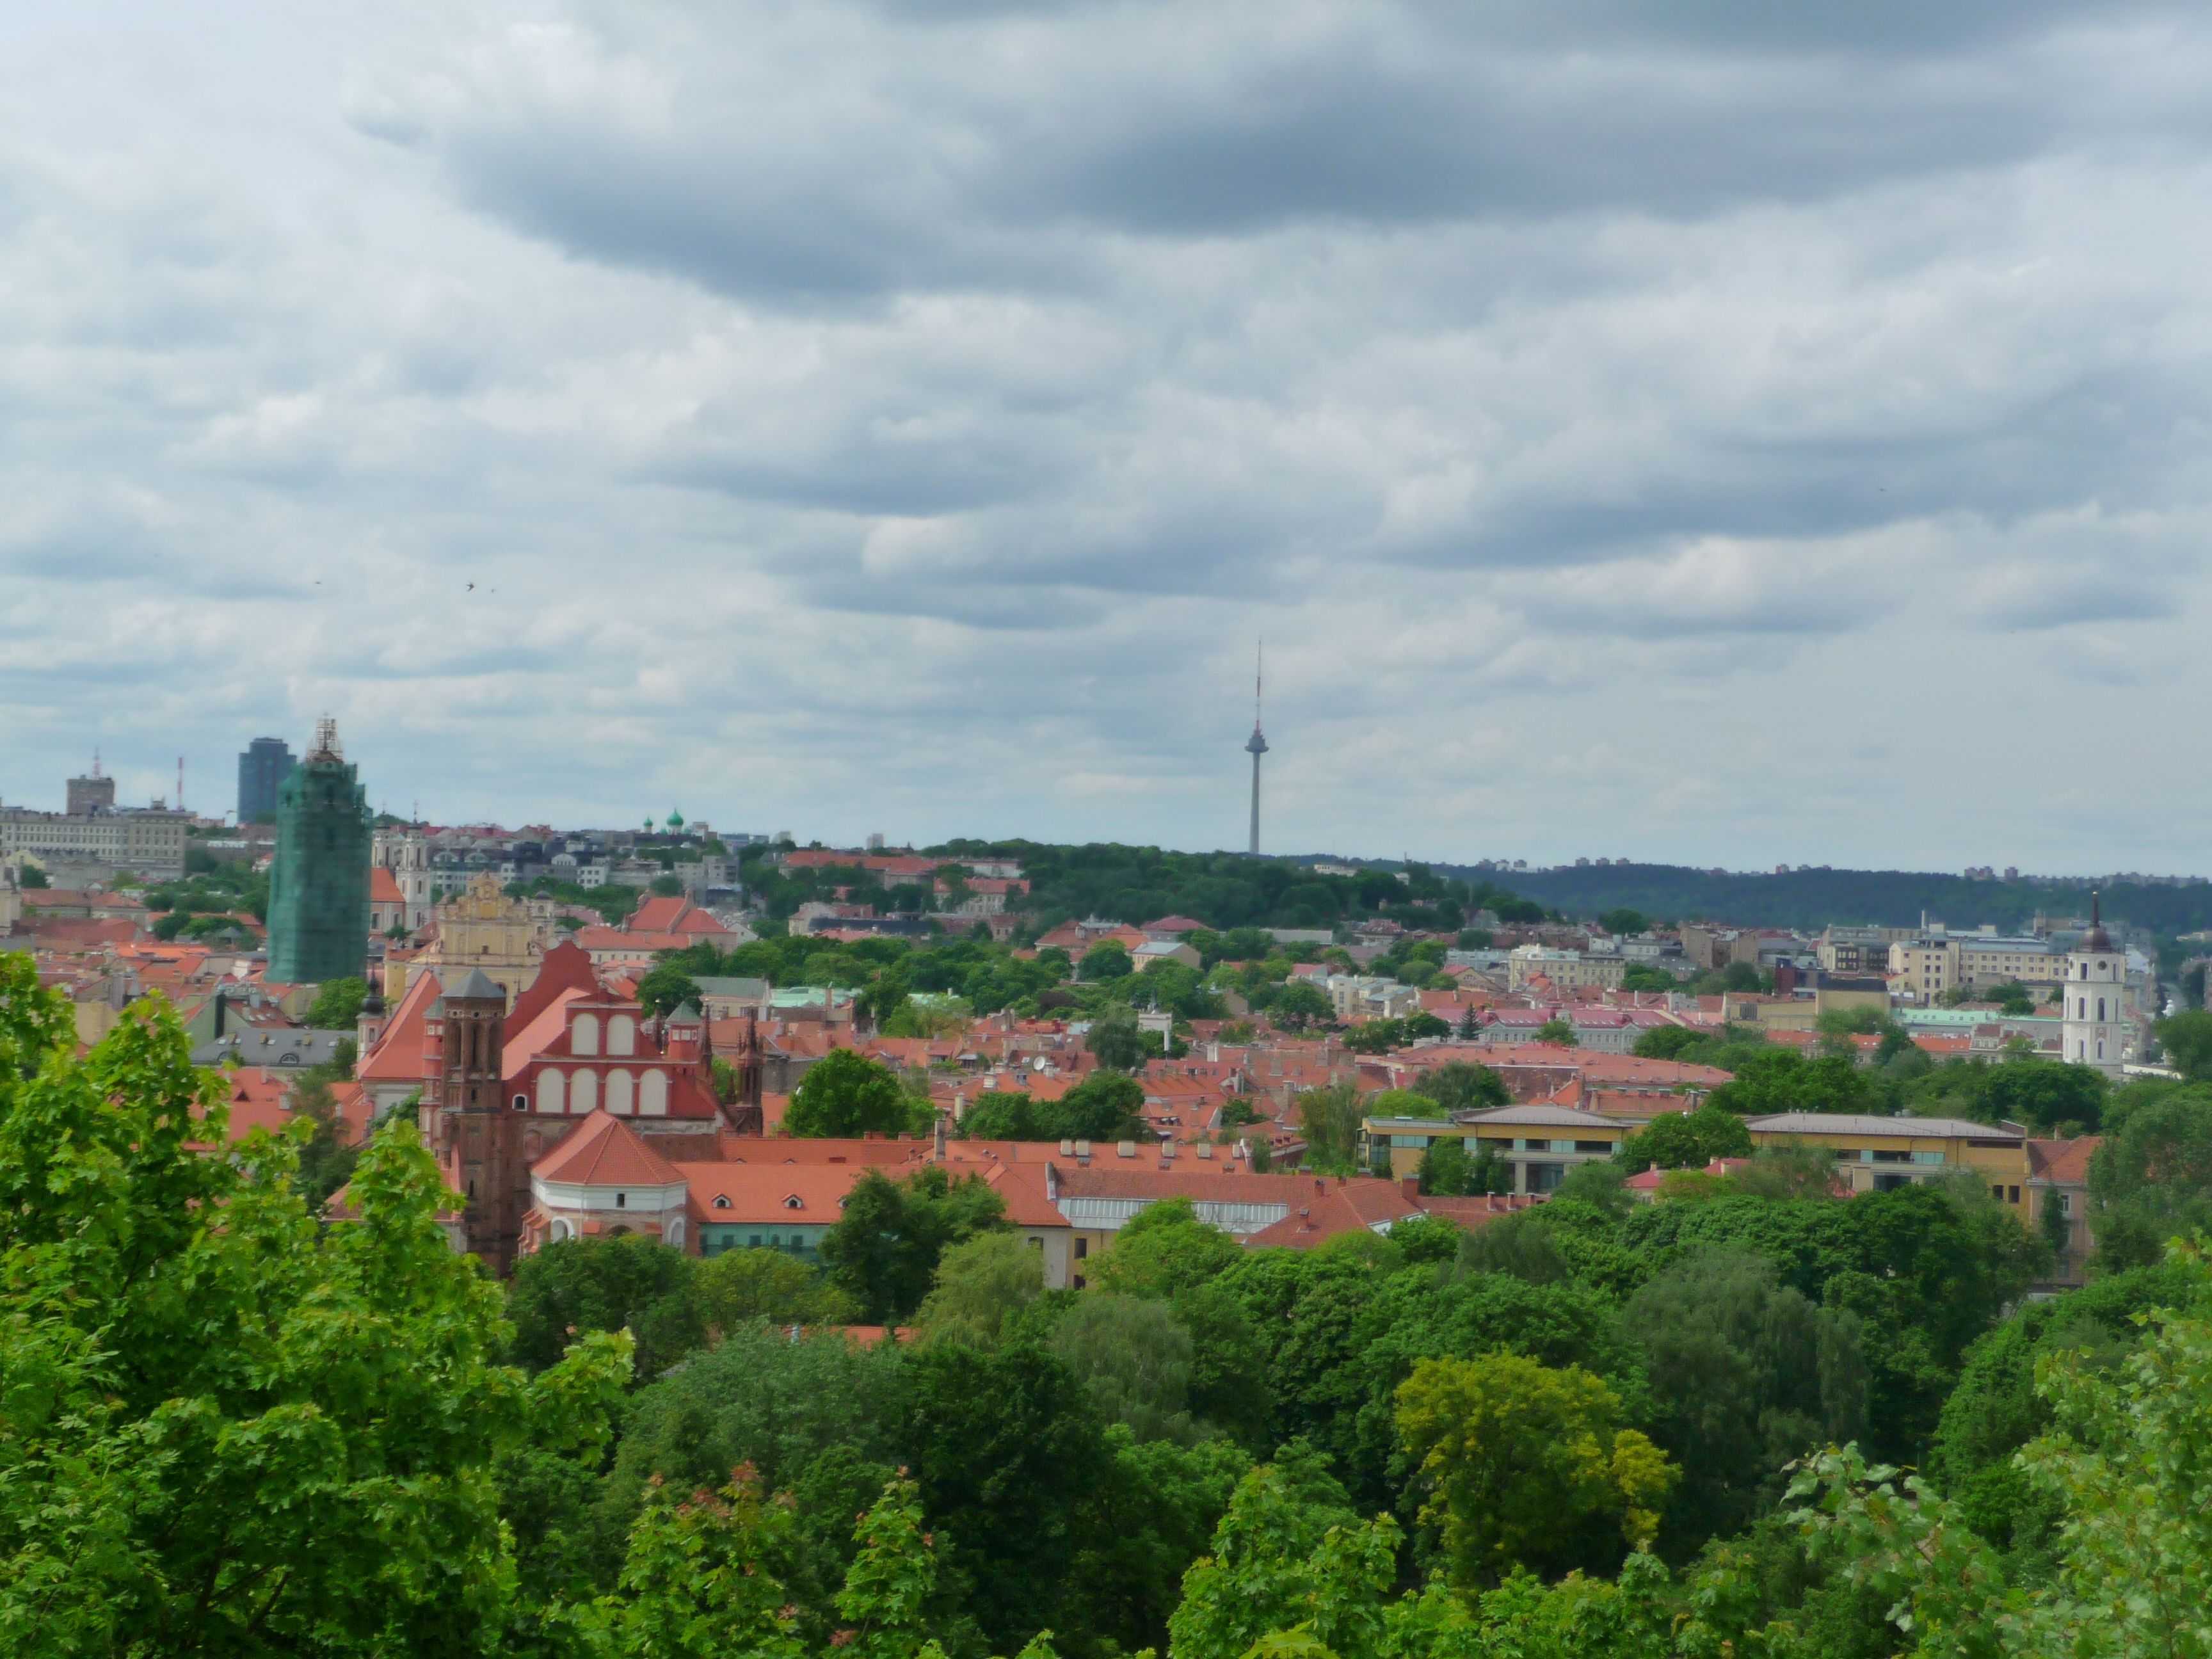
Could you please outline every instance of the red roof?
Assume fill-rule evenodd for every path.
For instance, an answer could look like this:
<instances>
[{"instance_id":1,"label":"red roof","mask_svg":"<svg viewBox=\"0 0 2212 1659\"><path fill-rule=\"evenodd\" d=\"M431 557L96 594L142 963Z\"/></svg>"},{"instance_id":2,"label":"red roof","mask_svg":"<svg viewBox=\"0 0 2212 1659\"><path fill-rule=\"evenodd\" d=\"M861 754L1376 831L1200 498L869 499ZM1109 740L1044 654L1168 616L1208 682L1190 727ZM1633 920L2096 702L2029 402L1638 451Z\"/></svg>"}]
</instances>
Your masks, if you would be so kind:
<instances>
[{"instance_id":1,"label":"red roof","mask_svg":"<svg viewBox=\"0 0 2212 1659\"><path fill-rule=\"evenodd\" d=\"M648 1146L644 1138L619 1118L595 1109L562 1143L532 1166L533 1180L595 1186L671 1186L684 1182L683 1170Z\"/></svg>"},{"instance_id":2,"label":"red roof","mask_svg":"<svg viewBox=\"0 0 2212 1659\"><path fill-rule=\"evenodd\" d=\"M390 1017L381 1038L356 1066L356 1079L365 1083L420 1083L423 1072L425 1040L425 1010L441 993L435 974L427 970L417 973Z\"/></svg>"},{"instance_id":3,"label":"red roof","mask_svg":"<svg viewBox=\"0 0 2212 1659\"><path fill-rule=\"evenodd\" d=\"M390 870L380 865L371 868L369 897L372 904L403 904L404 896Z\"/></svg>"}]
</instances>

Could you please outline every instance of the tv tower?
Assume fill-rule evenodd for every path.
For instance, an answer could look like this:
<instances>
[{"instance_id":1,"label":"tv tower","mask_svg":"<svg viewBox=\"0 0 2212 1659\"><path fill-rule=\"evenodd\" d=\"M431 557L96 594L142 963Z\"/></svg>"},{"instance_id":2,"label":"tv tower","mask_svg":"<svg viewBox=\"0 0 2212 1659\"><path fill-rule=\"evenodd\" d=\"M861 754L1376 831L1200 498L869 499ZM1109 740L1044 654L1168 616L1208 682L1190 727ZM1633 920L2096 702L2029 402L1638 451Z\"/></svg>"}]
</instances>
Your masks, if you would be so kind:
<instances>
[{"instance_id":1,"label":"tv tower","mask_svg":"<svg viewBox=\"0 0 2212 1659\"><path fill-rule=\"evenodd\" d=\"M1260 849L1261 758L1269 749L1262 732L1261 713L1263 681L1263 641L1255 653L1255 727L1244 748L1252 757L1252 778L1249 854L1258 855Z\"/></svg>"}]
</instances>

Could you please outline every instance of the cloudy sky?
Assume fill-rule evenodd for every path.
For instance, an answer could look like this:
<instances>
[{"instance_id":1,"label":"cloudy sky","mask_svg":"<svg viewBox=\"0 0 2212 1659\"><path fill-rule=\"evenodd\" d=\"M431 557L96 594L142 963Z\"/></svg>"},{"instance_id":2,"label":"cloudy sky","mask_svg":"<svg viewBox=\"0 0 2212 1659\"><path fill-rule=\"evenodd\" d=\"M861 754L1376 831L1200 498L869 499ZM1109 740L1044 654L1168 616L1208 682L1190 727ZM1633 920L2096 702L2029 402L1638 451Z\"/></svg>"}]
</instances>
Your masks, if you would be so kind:
<instances>
[{"instance_id":1,"label":"cloudy sky","mask_svg":"<svg viewBox=\"0 0 2212 1659\"><path fill-rule=\"evenodd\" d=\"M872 0L76 3L15 15L0 65L0 799L49 806L97 744L129 797L170 791L180 752L195 807L229 805L242 741L336 714L376 802L436 819L624 823L665 811L823 840L982 834L1241 845L1255 640L1267 639L1270 847L1376 854L2208 871L2206 530L2212 521L2212 13L2126 0L1399 3L1381 0Z\"/></svg>"}]
</instances>

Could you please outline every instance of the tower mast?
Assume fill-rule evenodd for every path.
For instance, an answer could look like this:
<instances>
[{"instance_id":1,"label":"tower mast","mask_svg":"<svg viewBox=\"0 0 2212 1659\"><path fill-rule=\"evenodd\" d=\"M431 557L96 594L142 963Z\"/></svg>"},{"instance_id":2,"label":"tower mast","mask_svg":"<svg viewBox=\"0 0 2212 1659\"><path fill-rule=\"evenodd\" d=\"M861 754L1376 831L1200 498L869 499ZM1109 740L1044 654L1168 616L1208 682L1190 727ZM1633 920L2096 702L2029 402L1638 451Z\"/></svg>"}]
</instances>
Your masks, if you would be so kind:
<instances>
[{"instance_id":1,"label":"tower mast","mask_svg":"<svg viewBox=\"0 0 2212 1659\"><path fill-rule=\"evenodd\" d=\"M1261 727L1261 701L1263 684L1263 641L1255 653L1255 725L1250 738L1244 746L1252 757L1252 774L1249 854L1257 856L1260 849L1261 757L1269 750Z\"/></svg>"}]
</instances>

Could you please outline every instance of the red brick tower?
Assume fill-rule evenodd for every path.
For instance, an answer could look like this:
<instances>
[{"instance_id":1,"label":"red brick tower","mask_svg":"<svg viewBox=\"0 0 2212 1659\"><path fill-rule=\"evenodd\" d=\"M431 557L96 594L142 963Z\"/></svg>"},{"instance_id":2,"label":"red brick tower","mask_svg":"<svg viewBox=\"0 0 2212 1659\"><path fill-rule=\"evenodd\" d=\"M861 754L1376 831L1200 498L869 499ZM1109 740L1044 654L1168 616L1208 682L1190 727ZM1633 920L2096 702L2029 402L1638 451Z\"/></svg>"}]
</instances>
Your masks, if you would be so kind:
<instances>
[{"instance_id":1,"label":"red brick tower","mask_svg":"<svg viewBox=\"0 0 2212 1659\"><path fill-rule=\"evenodd\" d=\"M480 970L472 969L456 984L449 984L427 1012L422 1117L425 1139L438 1157L446 1178L464 1197L462 1245L502 1276L511 1270L525 1216L531 1204L529 1161L520 1116L502 1097L502 1030L507 1011L505 992Z\"/></svg>"}]
</instances>

